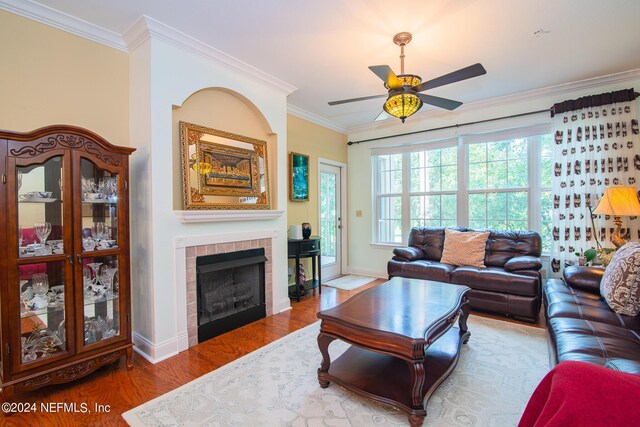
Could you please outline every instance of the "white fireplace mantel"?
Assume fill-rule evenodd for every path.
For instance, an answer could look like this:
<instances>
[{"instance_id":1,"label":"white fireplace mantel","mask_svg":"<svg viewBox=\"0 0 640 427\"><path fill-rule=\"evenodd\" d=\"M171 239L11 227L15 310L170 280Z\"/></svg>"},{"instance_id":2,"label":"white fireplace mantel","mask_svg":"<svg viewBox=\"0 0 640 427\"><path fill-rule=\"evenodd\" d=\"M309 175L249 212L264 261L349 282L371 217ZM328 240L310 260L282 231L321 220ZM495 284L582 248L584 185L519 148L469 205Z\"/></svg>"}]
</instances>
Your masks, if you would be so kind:
<instances>
[{"instance_id":1,"label":"white fireplace mantel","mask_svg":"<svg viewBox=\"0 0 640 427\"><path fill-rule=\"evenodd\" d=\"M284 210L174 210L174 214L181 223L191 223L241 221L250 221L276 219L284 214Z\"/></svg>"}]
</instances>

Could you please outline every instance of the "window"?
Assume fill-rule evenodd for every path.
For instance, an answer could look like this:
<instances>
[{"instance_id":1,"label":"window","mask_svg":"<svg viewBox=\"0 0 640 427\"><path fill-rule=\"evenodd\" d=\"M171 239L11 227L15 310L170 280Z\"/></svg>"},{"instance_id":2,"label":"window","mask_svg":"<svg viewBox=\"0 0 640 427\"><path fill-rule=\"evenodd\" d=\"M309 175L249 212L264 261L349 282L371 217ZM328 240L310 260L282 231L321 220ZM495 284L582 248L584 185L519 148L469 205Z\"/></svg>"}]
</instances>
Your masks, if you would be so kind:
<instances>
[{"instance_id":1,"label":"window","mask_svg":"<svg viewBox=\"0 0 640 427\"><path fill-rule=\"evenodd\" d=\"M402 195L402 155L398 154L376 156L376 162L377 178L376 182L377 194L377 241L384 243L393 243L402 242L402 205L401 201Z\"/></svg>"},{"instance_id":2,"label":"window","mask_svg":"<svg viewBox=\"0 0 640 427\"><path fill-rule=\"evenodd\" d=\"M508 141L468 144L468 158L467 169L469 173L469 227L479 229L484 228L508 230L521 230L528 229L528 163L527 159L528 147L527 139L515 139Z\"/></svg>"},{"instance_id":3,"label":"window","mask_svg":"<svg viewBox=\"0 0 640 427\"><path fill-rule=\"evenodd\" d=\"M456 139L396 148L373 149L374 199L376 217L374 224L374 243L401 244L407 241L410 228L417 226L464 226L477 229L534 230L540 232L543 240L543 252L548 253L551 240L551 152L552 136L549 132L549 125L545 124L487 134L478 134L463 136Z\"/></svg>"},{"instance_id":4,"label":"window","mask_svg":"<svg viewBox=\"0 0 640 427\"><path fill-rule=\"evenodd\" d=\"M410 226L456 226L457 158L457 147L442 148L410 153L410 187L409 191L410 217Z\"/></svg>"}]
</instances>

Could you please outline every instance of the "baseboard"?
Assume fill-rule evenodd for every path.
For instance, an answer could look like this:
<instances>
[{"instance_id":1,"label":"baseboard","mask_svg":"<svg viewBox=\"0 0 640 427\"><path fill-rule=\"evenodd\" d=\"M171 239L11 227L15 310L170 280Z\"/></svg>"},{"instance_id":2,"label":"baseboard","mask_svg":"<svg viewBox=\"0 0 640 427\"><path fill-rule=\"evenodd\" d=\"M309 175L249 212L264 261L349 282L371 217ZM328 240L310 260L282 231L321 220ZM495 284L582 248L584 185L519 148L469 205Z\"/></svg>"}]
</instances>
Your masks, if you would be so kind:
<instances>
[{"instance_id":1,"label":"baseboard","mask_svg":"<svg viewBox=\"0 0 640 427\"><path fill-rule=\"evenodd\" d=\"M380 278L384 279L388 278L387 272L385 271L370 270L366 269L357 268L349 267L348 269L348 273L351 274L364 276Z\"/></svg>"},{"instance_id":2,"label":"baseboard","mask_svg":"<svg viewBox=\"0 0 640 427\"><path fill-rule=\"evenodd\" d=\"M178 354L179 352L179 340L177 337L165 341L159 344L155 344L136 332L132 332L132 338L134 345L134 350L151 363L155 364Z\"/></svg>"},{"instance_id":3,"label":"baseboard","mask_svg":"<svg viewBox=\"0 0 640 427\"><path fill-rule=\"evenodd\" d=\"M290 299L289 298L285 298L273 302L273 314L277 314L291 309Z\"/></svg>"}]
</instances>

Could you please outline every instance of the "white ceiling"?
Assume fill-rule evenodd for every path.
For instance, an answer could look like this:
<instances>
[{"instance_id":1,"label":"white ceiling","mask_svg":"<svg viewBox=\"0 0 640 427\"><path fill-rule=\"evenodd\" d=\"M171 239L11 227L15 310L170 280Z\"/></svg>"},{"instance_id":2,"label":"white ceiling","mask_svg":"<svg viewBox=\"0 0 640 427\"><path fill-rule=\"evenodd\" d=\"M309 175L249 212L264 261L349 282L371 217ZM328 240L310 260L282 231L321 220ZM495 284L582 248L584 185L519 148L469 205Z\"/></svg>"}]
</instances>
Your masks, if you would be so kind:
<instances>
[{"instance_id":1,"label":"white ceiling","mask_svg":"<svg viewBox=\"0 0 640 427\"><path fill-rule=\"evenodd\" d=\"M146 15L195 38L298 88L289 98L289 104L326 119L345 129L371 123L381 110L383 98L336 106L327 106L328 101L385 93L382 83L367 67L371 65L387 64L400 74L399 49L392 41L393 34L402 31L413 32L413 40L405 50L405 72L416 74L427 80L478 62L488 70L486 75L434 89L428 93L467 103L640 68L640 0L404 0L394 5L391 1L369 0L109 0L38 0L39 3L122 35L142 15ZM543 29L543 34L533 35Z\"/></svg>"}]
</instances>

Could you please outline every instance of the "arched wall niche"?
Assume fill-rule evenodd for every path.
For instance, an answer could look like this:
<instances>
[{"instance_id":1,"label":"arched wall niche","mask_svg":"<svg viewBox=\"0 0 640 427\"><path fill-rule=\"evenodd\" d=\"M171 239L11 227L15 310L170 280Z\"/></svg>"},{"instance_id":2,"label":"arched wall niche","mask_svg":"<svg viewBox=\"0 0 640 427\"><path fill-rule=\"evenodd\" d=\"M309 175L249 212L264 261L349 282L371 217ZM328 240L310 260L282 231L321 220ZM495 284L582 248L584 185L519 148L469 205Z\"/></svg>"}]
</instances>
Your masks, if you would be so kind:
<instances>
[{"instance_id":1,"label":"arched wall niche","mask_svg":"<svg viewBox=\"0 0 640 427\"><path fill-rule=\"evenodd\" d=\"M179 122L184 121L215 129L263 140L267 142L269 173L269 180L271 199L271 209L278 210L277 201L278 196L277 167L277 134L273 133L269 124L262 112L247 98L239 93L229 89L216 87L198 90L186 98L180 106L173 106L172 117L172 145L173 207L175 211L184 209L182 186L182 168L180 148Z\"/></svg>"}]
</instances>

